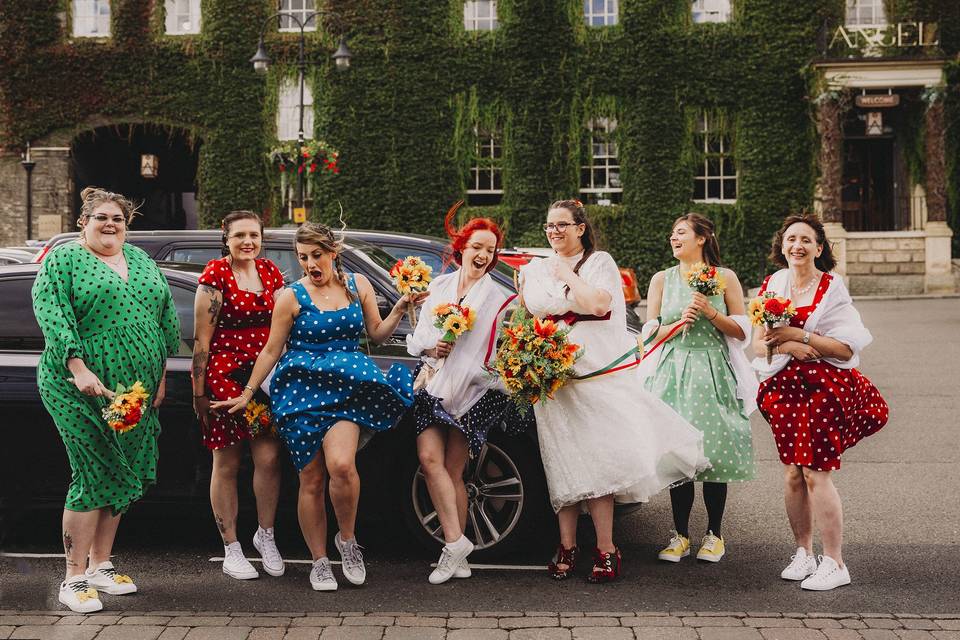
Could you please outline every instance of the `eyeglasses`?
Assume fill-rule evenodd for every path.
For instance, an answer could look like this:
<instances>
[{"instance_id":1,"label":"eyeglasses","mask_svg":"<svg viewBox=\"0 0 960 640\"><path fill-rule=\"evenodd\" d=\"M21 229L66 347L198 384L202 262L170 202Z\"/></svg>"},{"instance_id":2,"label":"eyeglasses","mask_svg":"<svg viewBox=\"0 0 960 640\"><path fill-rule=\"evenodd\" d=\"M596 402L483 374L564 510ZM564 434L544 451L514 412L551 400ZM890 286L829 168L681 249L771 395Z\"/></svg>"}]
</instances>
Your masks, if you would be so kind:
<instances>
[{"instance_id":1,"label":"eyeglasses","mask_svg":"<svg viewBox=\"0 0 960 640\"><path fill-rule=\"evenodd\" d=\"M580 223L564 222L557 223L548 223L543 225L543 230L548 233L551 232L565 233L566 229L571 226L579 226Z\"/></svg>"},{"instance_id":2,"label":"eyeglasses","mask_svg":"<svg viewBox=\"0 0 960 640\"><path fill-rule=\"evenodd\" d=\"M105 223L109 221L117 225L126 225L126 219L123 215L110 216L103 214L94 214L89 217L99 223Z\"/></svg>"}]
</instances>

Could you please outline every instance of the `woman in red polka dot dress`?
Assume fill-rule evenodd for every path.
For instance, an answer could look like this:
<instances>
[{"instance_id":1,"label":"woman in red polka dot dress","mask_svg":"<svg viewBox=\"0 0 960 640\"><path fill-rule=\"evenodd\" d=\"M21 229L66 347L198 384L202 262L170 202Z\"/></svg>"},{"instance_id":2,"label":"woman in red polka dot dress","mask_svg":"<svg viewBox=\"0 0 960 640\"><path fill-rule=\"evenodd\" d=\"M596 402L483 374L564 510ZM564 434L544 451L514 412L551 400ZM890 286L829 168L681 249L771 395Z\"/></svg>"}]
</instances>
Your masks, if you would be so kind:
<instances>
[{"instance_id":1,"label":"woman in red polka dot dress","mask_svg":"<svg viewBox=\"0 0 960 640\"><path fill-rule=\"evenodd\" d=\"M758 357L752 362L761 379L757 406L771 426L781 462L785 465L785 500L788 517L798 549L781 577L788 580L801 580L802 589L827 590L850 583L850 576L841 554L843 520L842 505L830 474L840 468L842 452L886 425L889 407L872 383L856 369L861 351L873 340L869 331L865 328L841 278L828 273L836 266L821 222L813 215L789 215L775 236L770 259L785 268L767 278L761 289L791 299L797 311L788 326L759 330L754 337L754 348ZM819 564L812 554L813 521L816 517L824 548ZM775 352L769 364L766 356L768 347Z\"/></svg>"},{"instance_id":2,"label":"woman in red polka dot dress","mask_svg":"<svg viewBox=\"0 0 960 640\"><path fill-rule=\"evenodd\" d=\"M283 275L271 260L258 258L262 242L262 220L251 211L235 211L225 217L223 223L225 257L210 261L200 277L195 306L195 338L193 364L194 407L203 431L203 442L213 453L210 494L214 516L225 546L223 573L237 579L257 578L259 574L245 557L236 532L238 505L237 478L244 451L241 442L249 440L254 467L253 487L257 505L259 527L252 543L262 556L264 570L276 577L284 573L284 563L275 545L273 528L280 487L280 442L269 418L269 398L261 392L248 406L252 421L243 413L210 412L210 402L239 396L256 360L269 335L275 296L284 286ZM263 415L252 415L255 409L263 410Z\"/></svg>"}]
</instances>

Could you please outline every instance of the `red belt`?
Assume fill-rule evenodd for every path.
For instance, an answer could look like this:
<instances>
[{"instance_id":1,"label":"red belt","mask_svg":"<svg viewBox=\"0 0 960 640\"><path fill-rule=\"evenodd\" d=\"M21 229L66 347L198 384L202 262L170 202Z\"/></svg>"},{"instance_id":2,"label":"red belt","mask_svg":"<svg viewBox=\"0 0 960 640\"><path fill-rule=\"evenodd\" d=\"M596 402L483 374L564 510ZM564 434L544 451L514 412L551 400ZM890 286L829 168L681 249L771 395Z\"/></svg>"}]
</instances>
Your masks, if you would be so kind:
<instances>
[{"instance_id":1,"label":"red belt","mask_svg":"<svg viewBox=\"0 0 960 640\"><path fill-rule=\"evenodd\" d=\"M562 321L571 326L578 322L585 321L601 321L610 319L611 315L610 311L601 316L586 314L580 314L570 311L561 315L549 315L545 317L546 320L550 320L556 322Z\"/></svg>"}]
</instances>

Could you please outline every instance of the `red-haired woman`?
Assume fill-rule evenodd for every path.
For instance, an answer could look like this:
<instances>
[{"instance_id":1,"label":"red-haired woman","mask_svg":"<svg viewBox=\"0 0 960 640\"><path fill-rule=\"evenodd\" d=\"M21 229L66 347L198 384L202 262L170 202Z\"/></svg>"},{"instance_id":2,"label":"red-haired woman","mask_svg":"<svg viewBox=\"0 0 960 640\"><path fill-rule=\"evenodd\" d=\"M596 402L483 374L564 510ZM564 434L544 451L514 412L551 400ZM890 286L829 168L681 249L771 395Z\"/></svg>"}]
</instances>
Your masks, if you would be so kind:
<instances>
[{"instance_id":1,"label":"red-haired woman","mask_svg":"<svg viewBox=\"0 0 960 640\"><path fill-rule=\"evenodd\" d=\"M501 422L508 403L508 397L498 390L498 381L483 370L483 362L497 313L508 296L488 275L498 260L498 249L502 242L502 232L493 220L476 217L457 230L450 222L460 203L448 212L445 222L453 259L459 267L456 271L436 277L430 285L424 313L413 334L408 336L408 352L423 359L418 381L429 380L416 391L414 408L408 417L415 422L418 454L430 496L441 524L446 542L436 568L429 577L430 584L440 584L454 577L469 577L470 573L466 558L475 546L464 534L467 512L467 496L462 475L468 458L477 455L484 445L488 430ZM453 343L442 340L444 331L434 326L436 308L443 304L459 304L476 313L473 329L464 333Z\"/></svg>"},{"instance_id":2,"label":"red-haired woman","mask_svg":"<svg viewBox=\"0 0 960 640\"><path fill-rule=\"evenodd\" d=\"M768 277L761 288L792 300L797 312L788 325L756 332L752 343L758 357L752 362L761 379L758 407L771 426L785 474L785 505L798 550L781 574L782 579L801 581L802 589L823 591L849 584L851 580L841 554L843 523L842 505L831 474L840 468L842 452L886 425L889 408L872 383L856 369L860 353L873 339L864 326L842 280L829 273L836 264L822 224L814 215L794 215L787 217L774 238L769 259L784 268ZM824 549L819 564L811 553L814 520L819 528ZM768 347L776 353L769 362L766 356Z\"/></svg>"}]
</instances>

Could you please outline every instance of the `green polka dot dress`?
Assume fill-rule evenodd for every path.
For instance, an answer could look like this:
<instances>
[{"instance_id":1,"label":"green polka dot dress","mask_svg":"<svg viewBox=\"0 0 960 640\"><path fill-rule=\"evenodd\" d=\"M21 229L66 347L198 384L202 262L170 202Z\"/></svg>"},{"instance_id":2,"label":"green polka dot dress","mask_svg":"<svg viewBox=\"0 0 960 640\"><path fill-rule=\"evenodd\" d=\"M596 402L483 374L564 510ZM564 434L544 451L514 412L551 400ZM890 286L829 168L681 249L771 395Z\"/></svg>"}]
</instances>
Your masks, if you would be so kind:
<instances>
[{"instance_id":1,"label":"green polka dot dress","mask_svg":"<svg viewBox=\"0 0 960 640\"><path fill-rule=\"evenodd\" d=\"M109 507L115 513L122 513L156 481L160 425L156 409L147 407L138 426L124 434L115 433L100 415L107 400L82 394L68 379L73 376L66 367L67 359L79 356L110 390L140 380L151 395L148 404L154 399L167 356L178 352L181 328L166 280L153 261L141 249L125 244L123 251L129 269L127 282L76 241L56 249L45 258L32 290L34 311L45 338L45 346L38 369L38 384L42 401L53 418L65 446L73 475L65 501L66 510L87 511Z\"/></svg>"},{"instance_id":2,"label":"green polka dot dress","mask_svg":"<svg viewBox=\"0 0 960 640\"><path fill-rule=\"evenodd\" d=\"M704 453L713 466L697 476L696 481L725 482L749 480L756 476L750 424L736 393L736 379L729 363L727 346L723 335L702 315L689 329L686 336L678 336L665 343L656 371L646 382L647 390L659 397L704 434ZM678 321L683 310L691 302L692 290L686 285L676 266L665 272L661 317L664 325ZM712 305L722 313L727 313L722 294L709 299Z\"/></svg>"}]
</instances>

